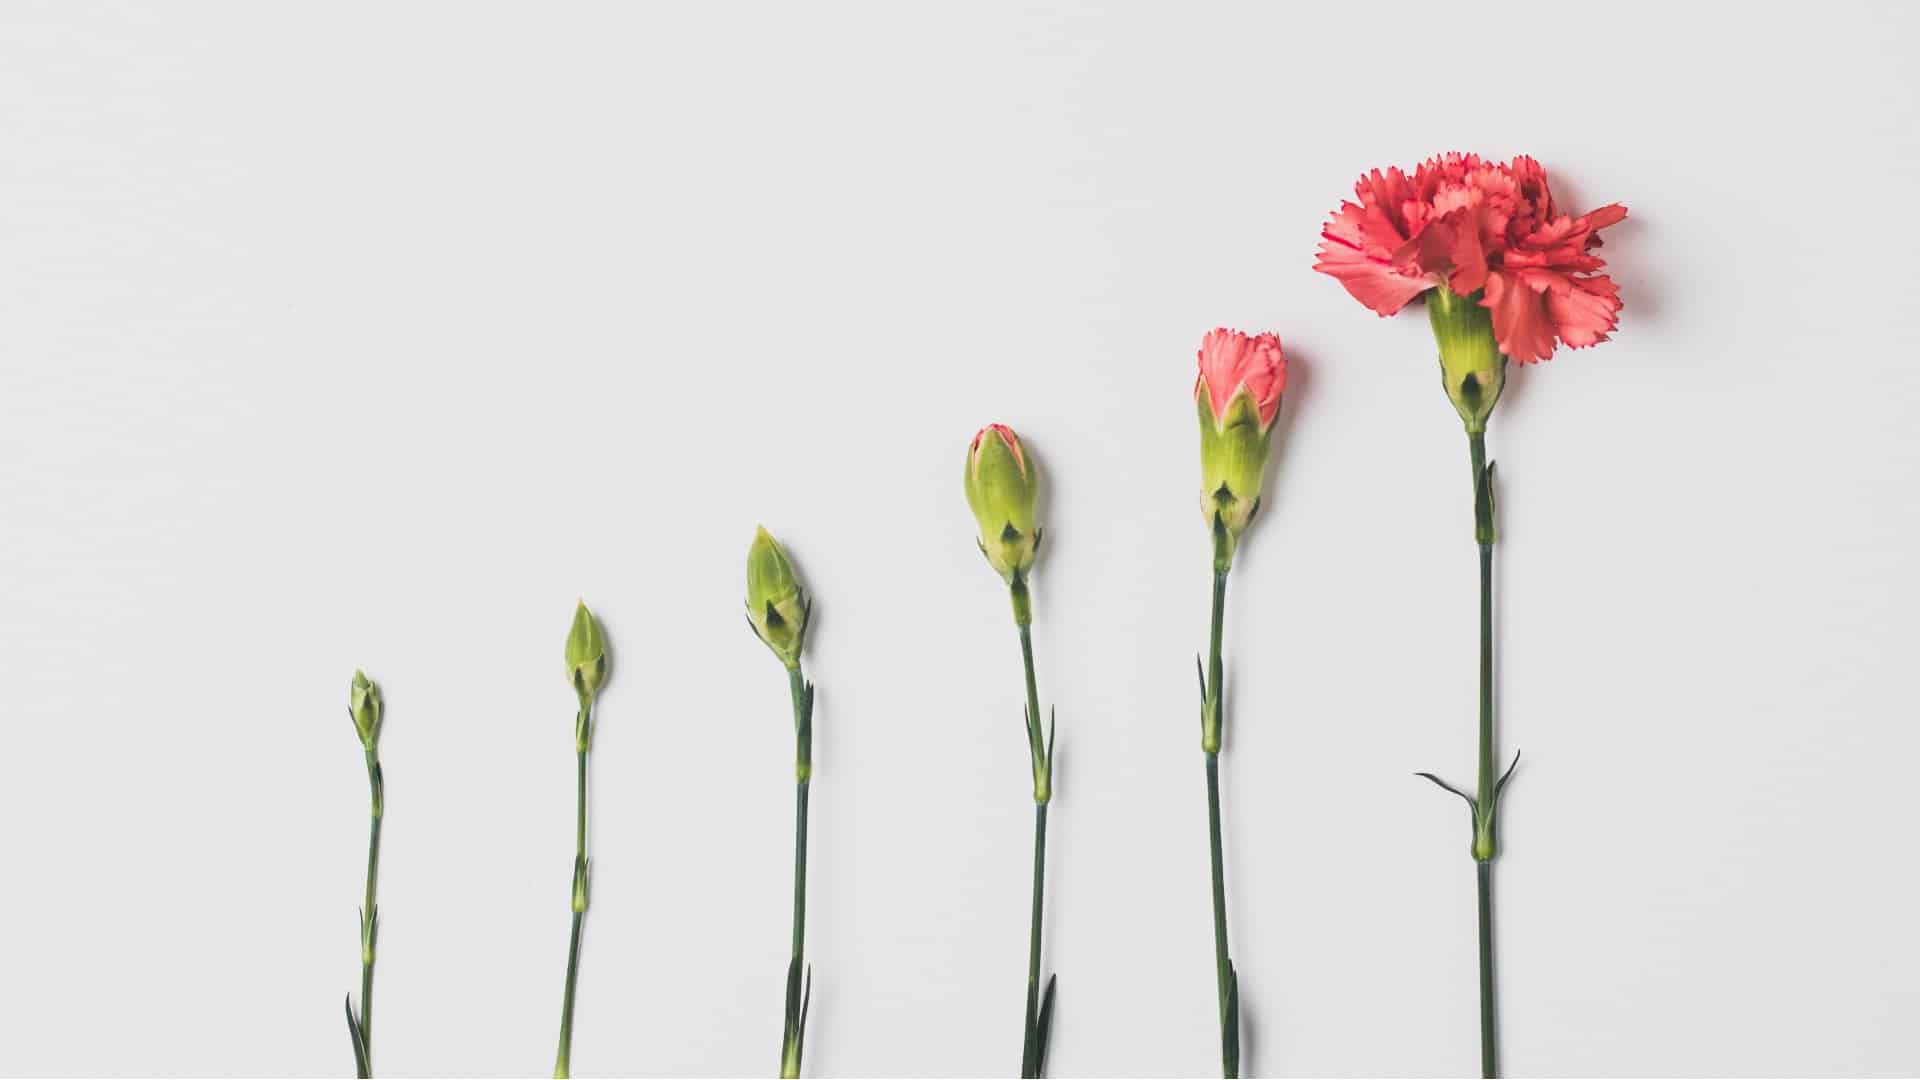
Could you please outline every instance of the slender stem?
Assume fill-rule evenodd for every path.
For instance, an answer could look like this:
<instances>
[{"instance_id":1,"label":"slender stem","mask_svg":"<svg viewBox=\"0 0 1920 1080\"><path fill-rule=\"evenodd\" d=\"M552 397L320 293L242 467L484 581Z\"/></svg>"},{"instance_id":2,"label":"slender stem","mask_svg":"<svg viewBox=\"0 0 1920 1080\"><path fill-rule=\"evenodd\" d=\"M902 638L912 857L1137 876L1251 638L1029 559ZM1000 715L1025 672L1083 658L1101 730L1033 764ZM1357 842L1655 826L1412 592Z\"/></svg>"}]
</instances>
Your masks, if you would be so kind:
<instances>
[{"instance_id":1,"label":"slender stem","mask_svg":"<svg viewBox=\"0 0 1920 1080\"><path fill-rule=\"evenodd\" d=\"M1041 966L1047 820L1048 803L1035 804L1035 817L1029 946L1029 969L1026 1012L1027 1035L1025 1052L1026 1066L1021 1074L1026 1078L1036 1078L1042 1075L1041 1069L1047 1047L1039 1043L1040 1033L1037 1028L1040 999L1040 970Z\"/></svg>"},{"instance_id":2,"label":"slender stem","mask_svg":"<svg viewBox=\"0 0 1920 1080\"><path fill-rule=\"evenodd\" d=\"M1496 1002L1495 998L1491 872L1492 862L1488 860L1476 862L1478 923L1479 929L1479 987L1480 993L1482 1074L1486 1079L1499 1076Z\"/></svg>"},{"instance_id":3,"label":"slender stem","mask_svg":"<svg viewBox=\"0 0 1920 1080\"><path fill-rule=\"evenodd\" d=\"M1041 1013L1048 1005L1042 994L1040 979L1043 935L1045 860L1047 811L1051 798L1051 738L1042 734L1031 631L1031 598L1025 576L1016 576L1009 585L1021 649L1026 697L1026 716L1036 812L1029 938L1029 970L1023 1031L1022 1078L1037 1078L1043 1073L1050 1024L1043 1024Z\"/></svg>"},{"instance_id":4,"label":"slender stem","mask_svg":"<svg viewBox=\"0 0 1920 1080\"><path fill-rule=\"evenodd\" d=\"M1221 726L1218 705L1220 698L1223 675L1222 643L1225 594L1228 570L1217 570L1214 575L1212 593L1208 683L1216 710L1215 721L1217 727Z\"/></svg>"},{"instance_id":5,"label":"slender stem","mask_svg":"<svg viewBox=\"0 0 1920 1080\"><path fill-rule=\"evenodd\" d=\"M1029 588L1024 577L1016 576L1011 585L1011 593L1021 648L1026 695L1026 722L1034 784L1034 798L1039 804L1050 801L1051 786L1049 749L1041 725L1031 633L1031 604Z\"/></svg>"},{"instance_id":6,"label":"slender stem","mask_svg":"<svg viewBox=\"0 0 1920 1080\"><path fill-rule=\"evenodd\" d=\"M794 870L792 955L796 960L803 956L805 923L808 834L808 802L810 782L810 740L803 730L811 719L804 715L806 710L804 677L797 663L790 671L790 688L795 716L799 775L796 790L796 824Z\"/></svg>"},{"instance_id":7,"label":"slender stem","mask_svg":"<svg viewBox=\"0 0 1920 1080\"><path fill-rule=\"evenodd\" d=\"M780 1076L789 1080L800 1075L805 1004L800 989L800 974L804 958L809 799L811 768L811 693L799 665L795 663L788 672L796 732L796 783L792 937Z\"/></svg>"},{"instance_id":8,"label":"slender stem","mask_svg":"<svg viewBox=\"0 0 1920 1080\"><path fill-rule=\"evenodd\" d=\"M1223 1043L1223 1060L1230 1050L1226 1045L1231 963L1228 950L1227 923L1220 816L1217 753L1206 753L1205 760L1208 795L1212 898L1218 1003Z\"/></svg>"},{"instance_id":9,"label":"slender stem","mask_svg":"<svg viewBox=\"0 0 1920 1080\"><path fill-rule=\"evenodd\" d=\"M371 1077L372 1051L373 982L378 919L376 901L378 862L384 811L383 774L376 750L367 750L366 757L370 788L370 829L362 930L362 958L363 962L360 1027L367 1060L367 1075Z\"/></svg>"},{"instance_id":10,"label":"slender stem","mask_svg":"<svg viewBox=\"0 0 1920 1080\"><path fill-rule=\"evenodd\" d=\"M803 780L796 783L796 825L795 840L792 937L792 957L798 959L804 957L809 798L810 782Z\"/></svg>"},{"instance_id":11,"label":"slender stem","mask_svg":"<svg viewBox=\"0 0 1920 1080\"><path fill-rule=\"evenodd\" d=\"M1228 947L1218 770L1219 741L1223 725L1223 665L1222 652L1223 618L1228 567L1217 566L1213 581L1210 644L1203 722L1203 744L1208 796L1208 816L1218 1008L1221 1032L1223 1076L1238 1076L1238 1033L1237 1000L1234 990L1235 977Z\"/></svg>"},{"instance_id":12,"label":"slender stem","mask_svg":"<svg viewBox=\"0 0 1920 1080\"><path fill-rule=\"evenodd\" d=\"M1492 574L1493 522L1485 460L1484 434L1472 433L1469 437L1476 492L1476 532L1479 560L1479 732L1477 792L1483 806L1492 806L1495 765L1492 682Z\"/></svg>"},{"instance_id":13,"label":"slender stem","mask_svg":"<svg viewBox=\"0 0 1920 1080\"><path fill-rule=\"evenodd\" d=\"M577 793L576 804L576 855L571 905L572 913L569 951L559 1043L554 1075L559 1080L569 1076L570 1056L583 919L588 906L587 817L588 793L588 762L592 718L590 704L583 700L576 722Z\"/></svg>"},{"instance_id":14,"label":"slender stem","mask_svg":"<svg viewBox=\"0 0 1920 1080\"><path fill-rule=\"evenodd\" d=\"M559 1080L564 1080L569 1076L570 1062L570 1050L583 917L584 912L575 912L572 916L567 974L563 1002L563 1014L558 1055L554 1075Z\"/></svg>"},{"instance_id":15,"label":"slender stem","mask_svg":"<svg viewBox=\"0 0 1920 1080\"><path fill-rule=\"evenodd\" d=\"M1475 840L1480 1012L1482 1072L1487 1079L1498 1076L1497 1013L1495 983L1491 864L1497 853L1498 786L1495 769L1496 756L1493 699L1492 555L1496 536L1491 481L1486 462L1484 433L1469 432L1475 501L1475 534L1478 551L1479 583L1479 700Z\"/></svg>"},{"instance_id":16,"label":"slender stem","mask_svg":"<svg viewBox=\"0 0 1920 1080\"><path fill-rule=\"evenodd\" d=\"M588 751L580 749L577 753L576 847L577 858L584 859L586 855L587 839L588 771Z\"/></svg>"},{"instance_id":17,"label":"slender stem","mask_svg":"<svg viewBox=\"0 0 1920 1080\"><path fill-rule=\"evenodd\" d=\"M1018 627L1025 681L1030 746L1036 753L1043 749L1039 745L1039 721L1037 687L1030 624L1020 623Z\"/></svg>"}]
</instances>

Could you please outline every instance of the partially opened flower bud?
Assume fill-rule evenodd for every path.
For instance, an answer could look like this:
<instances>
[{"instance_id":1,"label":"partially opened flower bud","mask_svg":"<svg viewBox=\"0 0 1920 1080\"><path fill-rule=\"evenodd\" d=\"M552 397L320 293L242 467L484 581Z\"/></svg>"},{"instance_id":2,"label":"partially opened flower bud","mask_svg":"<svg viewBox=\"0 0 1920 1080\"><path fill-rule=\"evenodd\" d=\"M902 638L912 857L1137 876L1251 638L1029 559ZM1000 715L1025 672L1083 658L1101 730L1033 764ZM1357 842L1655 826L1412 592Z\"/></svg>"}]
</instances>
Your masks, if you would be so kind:
<instances>
[{"instance_id":1,"label":"partially opened flower bud","mask_svg":"<svg viewBox=\"0 0 1920 1080\"><path fill-rule=\"evenodd\" d=\"M761 639L789 669L798 668L810 607L798 582L793 565L783 546L762 527L757 529L747 560L747 612L754 629Z\"/></svg>"},{"instance_id":2,"label":"partially opened flower bud","mask_svg":"<svg viewBox=\"0 0 1920 1080\"><path fill-rule=\"evenodd\" d=\"M1260 503L1263 475L1286 376L1286 363L1279 338L1270 333L1252 336L1219 327L1206 335L1198 354L1199 373L1194 390L1201 428L1202 494L1201 505L1209 526L1217 522L1224 529L1228 552L1249 524Z\"/></svg>"},{"instance_id":3,"label":"partially opened flower bud","mask_svg":"<svg viewBox=\"0 0 1920 1080\"><path fill-rule=\"evenodd\" d=\"M1491 313L1478 302L1478 294L1463 296L1443 285L1433 288L1426 297L1427 310L1439 351L1444 387L1469 432L1484 432L1488 418L1503 389L1506 360L1497 343Z\"/></svg>"},{"instance_id":4,"label":"partially opened flower bud","mask_svg":"<svg viewBox=\"0 0 1920 1080\"><path fill-rule=\"evenodd\" d=\"M566 663L570 681L583 700L593 699L604 680L608 669L605 642L600 625L582 600L577 606L566 644Z\"/></svg>"},{"instance_id":5,"label":"partially opened flower bud","mask_svg":"<svg viewBox=\"0 0 1920 1080\"><path fill-rule=\"evenodd\" d=\"M1003 425L991 424L977 432L969 446L964 479L965 495L978 524L978 544L992 567L1010 583L1030 570L1036 557L1041 531L1035 522L1038 487L1037 473L1014 430Z\"/></svg>"},{"instance_id":6,"label":"partially opened flower bud","mask_svg":"<svg viewBox=\"0 0 1920 1080\"><path fill-rule=\"evenodd\" d=\"M379 688L357 669L351 682L349 712L364 748L370 752L376 749L383 717L383 701Z\"/></svg>"}]
</instances>

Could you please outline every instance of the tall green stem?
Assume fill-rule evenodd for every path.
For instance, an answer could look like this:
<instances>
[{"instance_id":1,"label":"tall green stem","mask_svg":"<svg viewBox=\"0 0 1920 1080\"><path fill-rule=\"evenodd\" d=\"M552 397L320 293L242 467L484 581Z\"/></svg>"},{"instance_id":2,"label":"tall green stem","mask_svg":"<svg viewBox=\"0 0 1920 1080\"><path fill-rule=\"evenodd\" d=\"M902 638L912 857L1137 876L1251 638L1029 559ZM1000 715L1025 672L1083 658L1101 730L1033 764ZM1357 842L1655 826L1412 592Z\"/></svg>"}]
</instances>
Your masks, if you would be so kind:
<instances>
[{"instance_id":1,"label":"tall green stem","mask_svg":"<svg viewBox=\"0 0 1920 1080\"><path fill-rule=\"evenodd\" d=\"M1051 795L1051 744L1041 737L1036 676L1030 629L1031 601L1024 577L1016 577L1011 588L1021 649L1027 701L1026 716L1034 785L1035 819L1029 941L1029 970L1023 1029L1022 1078L1036 1078L1044 1075L1054 984L1050 979L1043 993L1040 982L1044 896L1047 813Z\"/></svg>"},{"instance_id":2,"label":"tall green stem","mask_svg":"<svg viewBox=\"0 0 1920 1080\"><path fill-rule=\"evenodd\" d=\"M1479 571L1479 705L1475 843L1479 977L1482 1071L1484 1078L1498 1077L1498 1054L1491 865L1497 854L1497 816L1500 785L1495 772L1496 759L1493 703L1492 554L1496 537L1491 473L1487 465L1483 432L1469 431L1475 498L1475 526Z\"/></svg>"},{"instance_id":3,"label":"tall green stem","mask_svg":"<svg viewBox=\"0 0 1920 1080\"><path fill-rule=\"evenodd\" d=\"M803 992L801 977L804 956L809 797L811 769L811 728L812 692L797 661L789 669L789 679L796 734L796 800L791 955L787 983L780 1076L785 1080L799 1077L802 1063L805 1019L810 993L810 975Z\"/></svg>"},{"instance_id":4,"label":"tall green stem","mask_svg":"<svg viewBox=\"0 0 1920 1080\"><path fill-rule=\"evenodd\" d=\"M1046 1053L1045 1037L1040 1025L1040 974L1042 947L1042 933L1048 804L1039 802L1035 806L1033 859L1029 945L1029 969L1026 1004L1026 1033L1023 1040L1023 1064L1022 1077L1029 1080L1043 1076Z\"/></svg>"},{"instance_id":5,"label":"tall green stem","mask_svg":"<svg viewBox=\"0 0 1920 1080\"><path fill-rule=\"evenodd\" d=\"M1476 883L1479 938L1479 987L1480 993L1482 1074L1486 1079L1499 1076L1498 1061L1497 1018L1495 997L1491 876L1492 861L1476 862Z\"/></svg>"},{"instance_id":6,"label":"tall green stem","mask_svg":"<svg viewBox=\"0 0 1920 1080\"><path fill-rule=\"evenodd\" d=\"M383 772L375 749L365 751L370 788L370 826L364 902L361 913L362 959L361 1001L358 1022L361 1053L357 1062L359 1076L364 1079L372 1076L372 1049L373 983L378 921L376 901L378 864L384 809Z\"/></svg>"},{"instance_id":7,"label":"tall green stem","mask_svg":"<svg viewBox=\"0 0 1920 1080\"><path fill-rule=\"evenodd\" d=\"M1224 716L1222 643L1226 584L1230 567L1230 552L1226 552L1217 535L1215 572L1213 582L1209 658L1204 682L1202 727L1208 799L1209 843L1218 1004L1221 1036L1223 1077L1238 1077L1239 1057L1237 976L1229 955L1218 772L1218 760Z\"/></svg>"},{"instance_id":8,"label":"tall green stem","mask_svg":"<svg viewBox=\"0 0 1920 1080\"><path fill-rule=\"evenodd\" d=\"M587 811L588 801L588 764L592 718L590 702L583 701L576 722L577 793L576 806L576 856L571 900L572 914L567 972L563 1000L563 1009L554 1076L559 1080L569 1077L570 1056L583 919L588 906Z\"/></svg>"}]
</instances>

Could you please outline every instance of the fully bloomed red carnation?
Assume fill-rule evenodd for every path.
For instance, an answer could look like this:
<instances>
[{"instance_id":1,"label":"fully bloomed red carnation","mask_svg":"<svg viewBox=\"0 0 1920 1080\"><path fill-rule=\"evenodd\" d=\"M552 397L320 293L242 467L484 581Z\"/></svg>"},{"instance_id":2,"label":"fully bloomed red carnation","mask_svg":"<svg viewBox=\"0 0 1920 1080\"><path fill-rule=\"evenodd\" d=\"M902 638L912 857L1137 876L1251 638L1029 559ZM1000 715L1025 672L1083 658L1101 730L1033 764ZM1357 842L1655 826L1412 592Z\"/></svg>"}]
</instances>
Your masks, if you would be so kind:
<instances>
[{"instance_id":1,"label":"fully bloomed red carnation","mask_svg":"<svg viewBox=\"0 0 1920 1080\"><path fill-rule=\"evenodd\" d=\"M1480 303L1489 310L1500 351L1518 363L1548 360L1557 341L1579 348L1603 341L1616 326L1621 305L1618 289L1593 251L1602 245L1598 231L1625 218L1627 209L1616 203L1575 218L1558 213L1543 169L1532 157L1516 157L1510 165L1486 162L1473 154L1449 153L1423 162L1410 179L1397 167L1365 174L1355 186L1359 202L1343 202L1325 226L1315 269L1338 279L1355 298L1381 315L1392 315L1430 288L1443 284L1461 296L1484 290Z\"/></svg>"}]
</instances>

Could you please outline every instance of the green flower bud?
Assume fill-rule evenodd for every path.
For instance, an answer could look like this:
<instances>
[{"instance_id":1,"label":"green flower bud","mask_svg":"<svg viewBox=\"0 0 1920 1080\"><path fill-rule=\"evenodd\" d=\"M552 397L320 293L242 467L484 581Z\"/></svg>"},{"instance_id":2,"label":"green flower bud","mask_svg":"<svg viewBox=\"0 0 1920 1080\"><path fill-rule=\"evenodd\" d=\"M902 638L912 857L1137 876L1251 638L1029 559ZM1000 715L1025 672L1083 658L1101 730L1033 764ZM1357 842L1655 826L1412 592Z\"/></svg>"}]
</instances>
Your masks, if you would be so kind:
<instances>
[{"instance_id":1,"label":"green flower bud","mask_svg":"<svg viewBox=\"0 0 1920 1080\"><path fill-rule=\"evenodd\" d=\"M1441 284L1427 293L1426 306L1438 346L1444 389L1470 433L1482 433L1504 386L1504 370L1508 359L1500 352L1492 326L1490 312L1479 303L1479 291L1464 297Z\"/></svg>"},{"instance_id":2,"label":"green flower bud","mask_svg":"<svg viewBox=\"0 0 1920 1080\"><path fill-rule=\"evenodd\" d=\"M593 699L604 682L607 672L607 658L605 642L600 624L583 602L579 601L567 639L565 654L568 677L583 702Z\"/></svg>"},{"instance_id":3,"label":"green flower bud","mask_svg":"<svg viewBox=\"0 0 1920 1080\"><path fill-rule=\"evenodd\" d=\"M798 667L811 605L797 579L793 565L783 546L762 527L757 530L748 554L746 607L749 620L757 635L789 670Z\"/></svg>"},{"instance_id":4,"label":"green flower bud","mask_svg":"<svg viewBox=\"0 0 1920 1080\"><path fill-rule=\"evenodd\" d=\"M383 718L383 702L379 688L357 669L351 682L349 712L364 748L370 752L376 750Z\"/></svg>"},{"instance_id":5,"label":"green flower bud","mask_svg":"<svg viewBox=\"0 0 1920 1080\"><path fill-rule=\"evenodd\" d=\"M1034 563L1042 532L1036 521L1038 474L1013 429L994 423L978 431L969 446L964 477L965 495L979 527L978 544L991 566L1010 583L1025 576Z\"/></svg>"}]
</instances>

